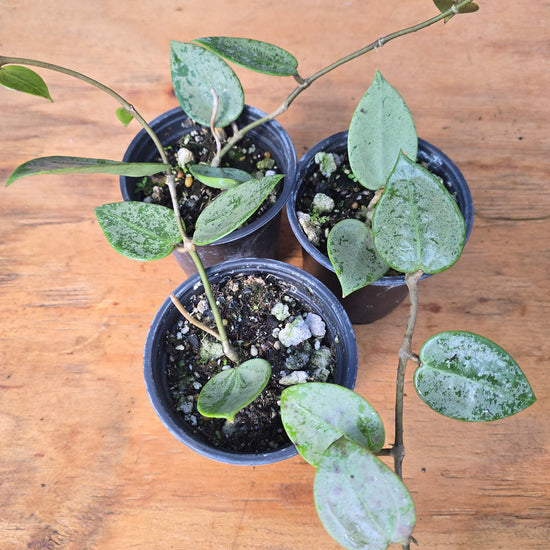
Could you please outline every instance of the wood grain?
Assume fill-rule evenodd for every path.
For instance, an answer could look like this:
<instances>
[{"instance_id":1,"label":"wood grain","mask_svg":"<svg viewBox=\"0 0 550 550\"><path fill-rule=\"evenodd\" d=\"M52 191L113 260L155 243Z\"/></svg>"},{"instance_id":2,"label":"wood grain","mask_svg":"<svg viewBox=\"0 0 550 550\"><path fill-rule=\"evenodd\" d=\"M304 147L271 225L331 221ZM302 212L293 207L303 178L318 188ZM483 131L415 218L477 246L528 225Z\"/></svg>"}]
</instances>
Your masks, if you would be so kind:
<instances>
[{"instance_id":1,"label":"wood grain","mask_svg":"<svg viewBox=\"0 0 550 550\"><path fill-rule=\"evenodd\" d=\"M47 176L24 179L0 194L0 545L1 549L163 549L332 550L338 547L318 522L311 493L313 470L298 457L271 466L234 468L203 459L178 443L154 415L143 385L141 361L144 339L155 311L183 276L173 258L144 265L121 258L107 246L92 213L95 206L120 199L117 179L109 176ZM503 345L518 361L531 382L539 401L513 418L486 425L463 424L440 417L420 403L407 376L405 480L415 499L419 520L414 534L422 549L546 549L550 535L549 311L550 141L548 2L479 2L481 10L392 43L335 72L310 88L280 120L293 139L299 157L319 140L346 127L357 102L378 69L403 94L414 115L419 135L442 149L459 165L470 185L476 207L475 227L462 259L450 270L421 284L421 312L414 346L435 332L453 328L481 333ZM436 13L430 1L374 2L191 0L184 2L153 1L37 2L2 2L0 54L37 58L78 69L118 89L149 119L176 105L169 78L169 41L212 35L247 36L273 42L296 54L303 76L373 40ZM14 166L36 155L62 154L119 159L138 127L123 128L114 117L115 104L97 91L60 75L45 73L55 103L0 89L0 180L5 181ZM379 410L391 436L396 355L407 313L407 303L376 324L356 327L361 358L356 390ZM248 103L272 111L293 87L292 82L240 70ZM285 220L279 257L300 266L300 251Z\"/></svg>"}]
</instances>

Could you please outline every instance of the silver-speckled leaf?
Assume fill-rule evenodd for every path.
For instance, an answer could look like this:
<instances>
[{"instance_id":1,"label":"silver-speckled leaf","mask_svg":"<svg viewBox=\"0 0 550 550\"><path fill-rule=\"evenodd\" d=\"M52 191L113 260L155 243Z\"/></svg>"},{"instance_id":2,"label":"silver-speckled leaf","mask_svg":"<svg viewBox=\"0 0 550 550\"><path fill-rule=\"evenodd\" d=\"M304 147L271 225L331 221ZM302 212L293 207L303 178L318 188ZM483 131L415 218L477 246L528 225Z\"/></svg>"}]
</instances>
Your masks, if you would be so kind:
<instances>
[{"instance_id":1,"label":"silver-speckled leaf","mask_svg":"<svg viewBox=\"0 0 550 550\"><path fill-rule=\"evenodd\" d=\"M377 72L373 82L359 103L353 115L349 129L347 146L350 165L353 172L363 186L369 189L375 190L383 187L394 166L401 150L412 159L416 160L418 140L413 120L409 110L403 99L395 89Z\"/></svg>"},{"instance_id":2,"label":"silver-speckled leaf","mask_svg":"<svg viewBox=\"0 0 550 550\"><path fill-rule=\"evenodd\" d=\"M193 40L206 48L230 61L254 71L276 76L292 76L297 74L298 62L294 56L282 48L266 42L245 38L216 36L200 38Z\"/></svg>"},{"instance_id":3,"label":"silver-speckled leaf","mask_svg":"<svg viewBox=\"0 0 550 550\"><path fill-rule=\"evenodd\" d=\"M107 204L97 207L95 211L99 224L111 246L121 254L134 260L148 261L163 258L172 252L176 244L182 241L172 210L164 206L148 203L129 201L120 202Z\"/></svg>"},{"instance_id":4,"label":"silver-speckled leaf","mask_svg":"<svg viewBox=\"0 0 550 550\"><path fill-rule=\"evenodd\" d=\"M263 390L267 384L271 375L270 363L263 359L257 358L249 360L234 368L223 370L211 378L204 386L199 395L197 402L197 409L204 417L225 418L232 422L237 412L252 402Z\"/></svg>"},{"instance_id":5,"label":"silver-speckled leaf","mask_svg":"<svg viewBox=\"0 0 550 550\"><path fill-rule=\"evenodd\" d=\"M457 203L439 180L426 169L415 163L404 154L400 154L399 158L385 188L384 192L375 209L372 221L375 247L382 258L394 269L403 273L411 273L421 270L426 273L437 273L449 268L458 260L463 250L465 239L465 224Z\"/></svg>"},{"instance_id":6,"label":"silver-speckled leaf","mask_svg":"<svg viewBox=\"0 0 550 550\"><path fill-rule=\"evenodd\" d=\"M386 273L389 267L379 255L375 248L371 229L364 223L356 219L346 219L336 224L330 232L327 241L327 250L329 258L334 268L342 288L343 297L376 281Z\"/></svg>"},{"instance_id":7,"label":"silver-speckled leaf","mask_svg":"<svg viewBox=\"0 0 550 550\"><path fill-rule=\"evenodd\" d=\"M171 41L171 67L172 81L175 94L185 112L198 123L206 126L210 126L214 106L213 89L218 99L218 105L215 126L220 127L226 126L238 118L244 106L244 94L240 81L229 65L217 55L196 44Z\"/></svg>"},{"instance_id":8,"label":"silver-speckled leaf","mask_svg":"<svg viewBox=\"0 0 550 550\"><path fill-rule=\"evenodd\" d=\"M353 442L342 438L335 443L327 450L316 471L314 482L314 495L316 508L323 525L331 536L347 550L384 550L392 543L403 544L408 541L416 522L416 512L410 493L395 473L367 450Z\"/></svg>"},{"instance_id":9,"label":"silver-speckled leaf","mask_svg":"<svg viewBox=\"0 0 550 550\"><path fill-rule=\"evenodd\" d=\"M33 159L22 164L14 170L7 181L6 186L11 184L18 179L26 176L42 174L90 174L97 173L138 177L151 175L165 171L170 166L160 163L128 163L110 160L78 157L58 156L47 156Z\"/></svg>"},{"instance_id":10,"label":"silver-speckled leaf","mask_svg":"<svg viewBox=\"0 0 550 550\"><path fill-rule=\"evenodd\" d=\"M448 417L466 421L491 421L510 416L524 409L535 402L536 398L527 379L513 358L503 349L493 342L479 335L461 331L449 331L434 335L425 342L420 351L421 364L415 372L414 381L417 393L426 404L436 411Z\"/></svg>"},{"instance_id":11,"label":"silver-speckled leaf","mask_svg":"<svg viewBox=\"0 0 550 550\"><path fill-rule=\"evenodd\" d=\"M281 398L281 418L286 432L302 457L312 465L317 466L329 446L340 438L345 437L374 452L378 452L383 446L385 439L385 432L383 424L375 409L362 397L350 390L339 385L322 383L303 383L284 389Z\"/></svg>"},{"instance_id":12,"label":"silver-speckled leaf","mask_svg":"<svg viewBox=\"0 0 550 550\"><path fill-rule=\"evenodd\" d=\"M251 180L225 191L219 195L202 211L197 220L193 240L198 245L209 244L230 233L244 223L258 208L284 176L279 174Z\"/></svg>"}]
</instances>

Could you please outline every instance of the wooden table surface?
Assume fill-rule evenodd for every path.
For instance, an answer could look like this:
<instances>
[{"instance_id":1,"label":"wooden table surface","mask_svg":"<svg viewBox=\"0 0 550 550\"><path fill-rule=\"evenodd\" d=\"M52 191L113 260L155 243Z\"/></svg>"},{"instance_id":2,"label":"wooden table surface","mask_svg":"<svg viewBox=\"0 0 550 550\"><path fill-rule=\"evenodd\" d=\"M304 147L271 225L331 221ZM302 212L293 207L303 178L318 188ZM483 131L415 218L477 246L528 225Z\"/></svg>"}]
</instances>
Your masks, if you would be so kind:
<instances>
[{"instance_id":1,"label":"wooden table surface","mask_svg":"<svg viewBox=\"0 0 550 550\"><path fill-rule=\"evenodd\" d=\"M97 204L121 200L116 176L30 177L0 192L0 547L4 549L177 549L326 550L339 548L319 523L312 500L313 469L297 457L278 464L258 467L233 467L204 459L175 440L156 417L146 395L142 374L142 349L150 321L162 301L183 279L174 258L144 264L119 257L105 242L92 210ZM325 136L347 128L354 107L378 69L403 94L415 118L419 135L442 149L457 163L469 183L475 203L474 229L461 261L450 270L421 284L421 309L415 340L416 349L430 335L441 330L462 329L480 333L500 343L514 356L528 377L539 401L515 417L489 424L467 424L443 418L422 405L411 386L412 368L408 371L405 404L405 478L419 513L415 535L422 549L546 549L550 538L549 301L550 49L549 2L480 2L481 10L392 43L336 71L309 89L280 120L294 141L298 156ZM212 35L247 36L275 43L295 53L304 76L387 33L437 14L430 0L364 2L223 0L50 2L0 0L0 54L41 59L82 71L118 89L149 120L175 105L169 74L169 41ZM134 122L126 129L115 119L113 101L96 90L64 76L43 71L55 103L0 89L0 180L4 182L15 165L36 156L58 154L120 159L138 127ZM356 390L378 408L392 441L394 374L408 303L404 303L387 317L372 325L356 326L360 357ZM292 81L239 70L248 103L270 112L293 87ZM300 266L300 252L285 219L279 258Z\"/></svg>"}]
</instances>

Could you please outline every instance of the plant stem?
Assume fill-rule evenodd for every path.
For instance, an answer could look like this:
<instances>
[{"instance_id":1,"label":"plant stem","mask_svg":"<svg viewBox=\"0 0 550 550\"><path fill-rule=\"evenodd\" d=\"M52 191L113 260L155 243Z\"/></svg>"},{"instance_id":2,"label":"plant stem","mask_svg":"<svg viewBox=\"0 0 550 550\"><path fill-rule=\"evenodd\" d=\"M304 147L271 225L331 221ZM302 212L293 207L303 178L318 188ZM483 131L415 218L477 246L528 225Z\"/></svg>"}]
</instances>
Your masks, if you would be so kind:
<instances>
[{"instance_id":1,"label":"plant stem","mask_svg":"<svg viewBox=\"0 0 550 550\"><path fill-rule=\"evenodd\" d=\"M409 291L410 302L409 315L405 332L399 352L399 356L396 385L395 422L395 441L393 451L395 472L402 480L402 464L404 456L403 421L403 406L405 375L406 367L409 360L416 357L412 352L412 339L416 322L418 307L418 282L423 272L419 271L412 273L406 274L406 281Z\"/></svg>"},{"instance_id":2,"label":"plant stem","mask_svg":"<svg viewBox=\"0 0 550 550\"><path fill-rule=\"evenodd\" d=\"M229 343L222 320L209 283L204 267L192 241L187 235L181 217L178 203L174 176L169 168L165 171L166 181L171 197L174 214L180 235L183 241L183 249L189 253L198 270L211 308L213 312L220 339L227 357L231 360L238 363L238 356ZM32 59L0 56L0 67L7 64L27 65L47 69L70 76L96 87L110 96L123 106L123 108L130 112L151 138L157 149L164 164L170 164L162 143L150 126L134 107L128 101L115 91L98 81L76 71L57 65Z\"/></svg>"},{"instance_id":3,"label":"plant stem","mask_svg":"<svg viewBox=\"0 0 550 550\"><path fill-rule=\"evenodd\" d=\"M404 440L403 435L403 411L404 391L406 367L409 359L418 359L412 352L412 339L416 323L418 308L418 282L423 273L422 271L416 271L418 272L405 274L406 282L409 292L410 305L407 325L399 352L396 386L395 421L395 441L391 453L394 459L394 469L396 474L402 481L402 465L405 454ZM403 550L407 550L411 547L409 541L402 545Z\"/></svg>"},{"instance_id":4,"label":"plant stem","mask_svg":"<svg viewBox=\"0 0 550 550\"><path fill-rule=\"evenodd\" d=\"M308 78L303 79L302 77L296 79L299 84L276 110L264 117L256 120L241 129L236 133L232 137L215 157L212 163L213 166L219 166L222 157L239 141L252 129L262 124L279 116L287 110L296 98L314 82L328 73L350 61L354 60L371 51L382 47L388 42L400 37L416 32L434 24L442 20L449 19L458 14L460 9L474 1L472 0L461 0L455 4L448 10L423 22L389 34L376 40L368 45L338 60L318 71Z\"/></svg>"},{"instance_id":5,"label":"plant stem","mask_svg":"<svg viewBox=\"0 0 550 550\"><path fill-rule=\"evenodd\" d=\"M195 264L204 287L205 293L212 310L221 343L225 354L229 359L235 363L239 364L239 357L238 355L231 345L227 336L221 315L217 306L215 298L213 294L211 286L204 267L196 250L194 243L192 243L188 251Z\"/></svg>"}]
</instances>

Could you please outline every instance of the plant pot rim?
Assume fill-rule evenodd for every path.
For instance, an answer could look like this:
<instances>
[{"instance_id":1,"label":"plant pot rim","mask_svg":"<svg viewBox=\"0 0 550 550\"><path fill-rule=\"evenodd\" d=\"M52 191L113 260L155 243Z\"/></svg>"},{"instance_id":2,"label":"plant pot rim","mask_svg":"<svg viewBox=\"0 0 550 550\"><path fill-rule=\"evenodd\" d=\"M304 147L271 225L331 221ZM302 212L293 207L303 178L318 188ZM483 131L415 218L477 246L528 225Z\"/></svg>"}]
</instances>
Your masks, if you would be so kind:
<instances>
[{"instance_id":1,"label":"plant pot rim","mask_svg":"<svg viewBox=\"0 0 550 550\"><path fill-rule=\"evenodd\" d=\"M296 287L304 287L296 294L311 295L311 301L306 305L319 312L321 302L327 306L322 315L327 325L335 319L339 326L330 328L339 338L338 351L341 371L336 371L336 382L352 390L356 380L358 360L357 347L351 323L343 307L327 287L306 272L295 266L277 260L261 258L246 258L226 261L206 268L209 277L214 280L231 274L256 273L282 275L283 280ZM150 326L146 340L143 358L145 386L153 407L166 428L180 441L193 450L207 457L220 462L241 465L256 465L272 463L286 459L296 455L297 451L292 443L271 452L247 453L234 452L214 447L201 440L183 426L184 422L178 418L175 409L165 404L166 395L165 388L161 388L159 379L164 377L165 364L162 362L160 375L156 376L155 357L163 352L155 352L157 344L163 340L167 327L172 325L178 314L171 300L167 298L157 312ZM174 294L185 302L184 296L202 291L199 275L195 274L189 278L175 289Z\"/></svg>"},{"instance_id":2,"label":"plant pot rim","mask_svg":"<svg viewBox=\"0 0 550 550\"><path fill-rule=\"evenodd\" d=\"M284 178L281 192L275 203L260 217L254 221L238 229L210 244L200 245L205 247L222 245L246 238L257 230L260 226L266 225L280 213L289 198L295 178L297 159L294 145L284 127L277 121L272 119L251 130L248 135L254 138L254 134L259 134L263 129L269 131L270 135L275 135L283 146L282 153L287 159L287 163L290 168ZM167 125L190 119L181 106L177 106L154 118L149 124L153 129ZM123 162L136 162L132 157L134 149L142 147L145 142L151 141L150 137L142 127L131 141L123 157ZM267 116L265 112L246 104L237 122L242 118L258 119ZM131 185L127 176L120 176L120 188L124 200L131 200L128 191L128 186Z\"/></svg>"},{"instance_id":3,"label":"plant pot rim","mask_svg":"<svg viewBox=\"0 0 550 550\"><path fill-rule=\"evenodd\" d=\"M298 181L302 171L306 169L308 160L314 157L317 152L325 151L330 145L332 149L344 148L347 144L348 129L329 136L319 142L307 151L299 161L296 173L296 183L292 188L286 207L288 220L293 232L303 249L318 263L328 270L335 274L335 270L328 257L310 242L299 224L295 209L302 181ZM463 215L466 227L465 243L468 241L473 224L473 206L471 194L465 178L452 160L438 148L423 139L418 138L419 148L419 156L424 152L438 157L442 166L446 166L452 173L454 178L460 185L464 196ZM369 285L388 287L406 285L404 273L403 275L385 275ZM424 279L432 275L424 273L420 279Z\"/></svg>"}]
</instances>

